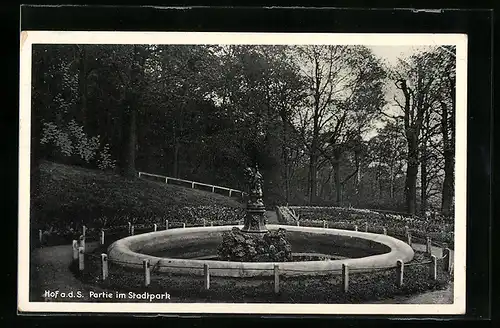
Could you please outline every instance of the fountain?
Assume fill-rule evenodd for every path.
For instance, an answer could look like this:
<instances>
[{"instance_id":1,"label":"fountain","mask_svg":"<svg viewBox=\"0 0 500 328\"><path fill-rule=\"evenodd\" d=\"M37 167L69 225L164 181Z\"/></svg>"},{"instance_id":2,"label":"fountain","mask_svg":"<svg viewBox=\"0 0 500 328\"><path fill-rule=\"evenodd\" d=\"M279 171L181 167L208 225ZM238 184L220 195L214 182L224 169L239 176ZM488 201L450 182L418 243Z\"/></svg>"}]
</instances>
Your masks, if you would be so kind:
<instances>
[{"instance_id":1,"label":"fountain","mask_svg":"<svg viewBox=\"0 0 500 328\"><path fill-rule=\"evenodd\" d=\"M222 241L217 250L218 258L222 260L230 261L249 262L283 262L292 261L292 255L291 244L287 241L285 229L281 229L269 231L266 226L265 207L262 198L262 189L263 179L257 167L254 168L248 167L245 172L249 189L249 198L246 205L246 214L243 228L234 227L231 231L222 233Z\"/></svg>"},{"instance_id":2,"label":"fountain","mask_svg":"<svg viewBox=\"0 0 500 328\"><path fill-rule=\"evenodd\" d=\"M265 208L262 198L262 176L257 167L245 169L245 174L249 188L249 198L246 205L246 214L243 226L218 226L171 229L135 235L118 240L108 247L108 259L126 267L135 268L146 260L154 264L156 273L203 275L206 265L211 269L211 275L238 277L274 276L274 268L277 264L284 274L292 276L315 275L323 275L333 271L341 271L343 263L359 271L395 267L398 260L405 262L412 261L414 254L412 248L403 241L383 234L335 229L297 226L273 225L266 225ZM292 253L292 245L297 253Z\"/></svg>"}]
</instances>

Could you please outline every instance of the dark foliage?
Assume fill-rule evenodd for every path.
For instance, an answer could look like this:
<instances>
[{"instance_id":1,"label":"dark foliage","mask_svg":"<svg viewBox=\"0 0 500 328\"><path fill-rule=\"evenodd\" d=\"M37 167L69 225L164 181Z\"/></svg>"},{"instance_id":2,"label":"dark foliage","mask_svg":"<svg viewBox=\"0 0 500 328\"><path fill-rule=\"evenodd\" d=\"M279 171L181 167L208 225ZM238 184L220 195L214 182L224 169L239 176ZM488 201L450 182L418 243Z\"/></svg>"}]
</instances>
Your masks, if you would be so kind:
<instances>
[{"instance_id":1,"label":"dark foliage","mask_svg":"<svg viewBox=\"0 0 500 328\"><path fill-rule=\"evenodd\" d=\"M292 251L290 243L286 239L285 230L283 229L269 231L263 234L257 233L244 233L238 228L233 228L232 230L223 234L223 240L217 251L218 257L222 260L248 262L283 262L292 261Z\"/></svg>"}]
</instances>

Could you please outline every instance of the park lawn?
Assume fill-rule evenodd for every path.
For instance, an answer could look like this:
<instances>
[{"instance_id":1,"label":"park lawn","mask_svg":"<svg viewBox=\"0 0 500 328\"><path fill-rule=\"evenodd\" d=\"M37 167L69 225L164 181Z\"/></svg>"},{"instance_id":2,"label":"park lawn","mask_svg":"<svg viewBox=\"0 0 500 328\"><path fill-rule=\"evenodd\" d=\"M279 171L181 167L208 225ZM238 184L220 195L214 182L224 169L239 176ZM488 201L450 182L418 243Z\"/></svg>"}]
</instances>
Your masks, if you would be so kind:
<instances>
[{"instance_id":1,"label":"park lawn","mask_svg":"<svg viewBox=\"0 0 500 328\"><path fill-rule=\"evenodd\" d=\"M86 225L89 229L126 225L128 221L140 224L152 224L156 222L161 222L165 219L190 223L204 214L208 218L221 221L240 219L240 214L243 210L243 205L239 199L218 194L139 178L127 179L113 172L106 172L47 162L42 162L39 167L39 178L38 183L32 181L30 217L31 227L34 231L41 229L47 234L56 235L71 234L75 231L80 231L82 225Z\"/></svg>"}]
</instances>

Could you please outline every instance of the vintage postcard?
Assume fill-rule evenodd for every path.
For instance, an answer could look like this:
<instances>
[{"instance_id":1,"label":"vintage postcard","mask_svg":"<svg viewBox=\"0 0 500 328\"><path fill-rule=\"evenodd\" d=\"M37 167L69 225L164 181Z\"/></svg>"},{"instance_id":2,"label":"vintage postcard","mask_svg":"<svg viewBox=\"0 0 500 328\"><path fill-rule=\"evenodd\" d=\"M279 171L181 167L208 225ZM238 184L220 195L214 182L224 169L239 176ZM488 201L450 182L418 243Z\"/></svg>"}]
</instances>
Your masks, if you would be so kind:
<instances>
[{"instance_id":1,"label":"vintage postcard","mask_svg":"<svg viewBox=\"0 0 500 328\"><path fill-rule=\"evenodd\" d=\"M23 31L21 35L18 309L20 313L206 313L440 315L465 313L467 100L467 35L443 34L214 33Z\"/></svg>"}]
</instances>

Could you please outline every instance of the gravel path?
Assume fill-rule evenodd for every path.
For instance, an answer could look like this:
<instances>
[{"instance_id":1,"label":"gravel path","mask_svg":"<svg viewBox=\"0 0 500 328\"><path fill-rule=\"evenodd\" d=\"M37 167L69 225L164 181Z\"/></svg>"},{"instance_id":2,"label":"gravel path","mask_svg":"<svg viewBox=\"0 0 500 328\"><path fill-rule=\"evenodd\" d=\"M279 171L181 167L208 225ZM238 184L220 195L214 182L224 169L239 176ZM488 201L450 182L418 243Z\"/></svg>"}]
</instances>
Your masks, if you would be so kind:
<instances>
[{"instance_id":1,"label":"gravel path","mask_svg":"<svg viewBox=\"0 0 500 328\"><path fill-rule=\"evenodd\" d=\"M69 268L72 261L72 247L69 245L63 245L59 246L55 246L38 248L33 251L31 259L31 278L30 299L37 302L42 296L48 302L52 298L43 296L46 291L59 291L59 293L67 293L71 291L75 293L78 291L85 291L89 288L75 277ZM86 247L89 251L98 244L96 243L87 243ZM84 293L84 297L79 300L87 300L86 293ZM73 299L65 299L68 301L76 301ZM58 301L64 300L57 297Z\"/></svg>"},{"instance_id":2,"label":"gravel path","mask_svg":"<svg viewBox=\"0 0 500 328\"><path fill-rule=\"evenodd\" d=\"M404 296L400 296L380 301L371 302L371 304L453 304L454 300L453 293L453 285L451 282L446 289L442 290L432 291L416 295ZM442 249L438 247L433 246L430 253L434 255L438 258L442 256ZM421 244L415 244L415 243L411 245L415 250L422 251L426 251L426 246ZM455 252L451 251L452 258Z\"/></svg>"}]
</instances>

